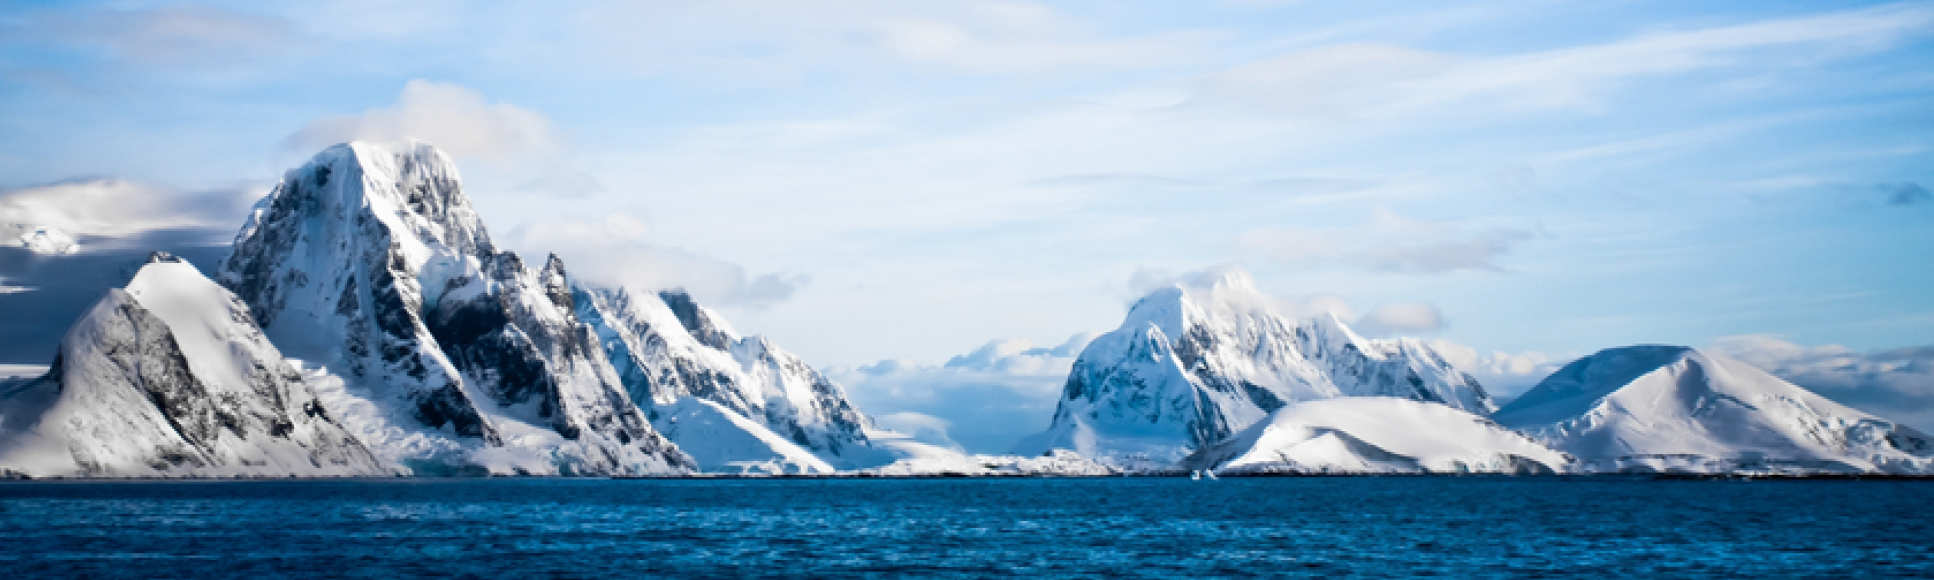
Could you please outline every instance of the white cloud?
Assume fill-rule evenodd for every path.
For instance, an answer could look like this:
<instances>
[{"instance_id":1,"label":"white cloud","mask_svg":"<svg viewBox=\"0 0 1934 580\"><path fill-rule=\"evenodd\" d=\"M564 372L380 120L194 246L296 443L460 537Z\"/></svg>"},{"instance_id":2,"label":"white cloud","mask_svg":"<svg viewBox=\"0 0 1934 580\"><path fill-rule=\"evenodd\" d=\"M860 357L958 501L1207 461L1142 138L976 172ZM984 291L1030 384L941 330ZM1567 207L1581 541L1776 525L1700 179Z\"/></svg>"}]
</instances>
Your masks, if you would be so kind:
<instances>
[{"instance_id":1,"label":"white cloud","mask_svg":"<svg viewBox=\"0 0 1934 580\"><path fill-rule=\"evenodd\" d=\"M1031 72L1070 68L1131 69L1183 62L1211 45L1217 35L1203 31L1174 31L1139 37L1106 38L1087 30L1081 23L1043 4L1011 2L976 5L963 13L932 17L910 17L883 19L873 25L881 45L899 57L914 62L943 65L974 72L994 73Z\"/></svg>"},{"instance_id":2,"label":"white cloud","mask_svg":"<svg viewBox=\"0 0 1934 580\"><path fill-rule=\"evenodd\" d=\"M429 141L460 159L475 157L490 160L531 154L550 155L559 150L561 144L552 123L541 114L509 104L489 102L481 93L461 86L418 79L406 83L395 104L368 110L358 114L329 117L311 122L285 139L285 146L304 152L320 149L332 144L352 140L399 142L414 139Z\"/></svg>"},{"instance_id":3,"label":"white cloud","mask_svg":"<svg viewBox=\"0 0 1934 580\"><path fill-rule=\"evenodd\" d=\"M117 248L122 240L157 231L184 230L208 230L211 238L223 238L240 225L246 207L260 192L251 189L190 193L119 179L92 179L61 182L0 192L0 232L17 239L43 229L53 234L71 236L81 241L80 250L87 251L103 245Z\"/></svg>"},{"instance_id":4,"label":"white cloud","mask_svg":"<svg viewBox=\"0 0 1934 580\"><path fill-rule=\"evenodd\" d=\"M1485 352L1469 346L1447 340L1437 339L1427 343L1455 367L1476 377L1492 396L1502 399L1512 398L1531 388L1575 357L1556 357L1542 352L1530 351L1515 353L1500 351Z\"/></svg>"},{"instance_id":5,"label":"white cloud","mask_svg":"<svg viewBox=\"0 0 1934 580\"><path fill-rule=\"evenodd\" d=\"M992 340L971 352L953 357L944 364L927 364L896 360L886 360L854 368L831 368L827 372L843 383L860 407L884 415L917 414L929 427L942 422L947 436L972 452L1005 453L1020 438L1047 427L1075 358L1095 335L1078 334L1055 346L1039 346L1025 339Z\"/></svg>"},{"instance_id":6,"label":"white cloud","mask_svg":"<svg viewBox=\"0 0 1934 580\"><path fill-rule=\"evenodd\" d=\"M259 56L266 52L280 52L296 32L289 22L278 18L199 6L164 6L150 9L106 10L80 15L62 15L51 20L45 30L59 35L63 41L91 44L105 48L119 58L143 63L160 64L212 64L235 60L238 55Z\"/></svg>"},{"instance_id":7,"label":"white cloud","mask_svg":"<svg viewBox=\"0 0 1934 580\"><path fill-rule=\"evenodd\" d=\"M1433 332L1444 329L1446 324L1442 313L1433 305L1422 303L1394 303L1379 306L1357 320L1354 326L1357 331L1374 336L1382 336Z\"/></svg>"},{"instance_id":8,"label":"white cloud","mask_svg":"<svg viewBox=\"0 0 1934 580\"><path fill-rule=\"evenodd\" d=\"M1712 349L1758 367L1834 400L1888 418L1903 421L1924 428L1934 427L1934 346L1911 347L1871 352L1859 352L1841 345L1800 345L1775 335L1755 334L1723 337L1713 341Z\"/></svg>"},{"instance_id":9,"label":"white cloud","mask_svg":"<svg viewBox=\"0 0 1934 580\"><path fill-rule=\"evenodd\" d=\"M932 415L908 411L902 411L873 416L875 423L887 429L909 435L916 441L958 450L964 449L961 445L953 440L949 433L952 422Z\"/></svg>"},{"instance_id":10,"label":"white cloud","mask_svg":"<svg viewBox=\"0 0 1934 580\"><path fill-rule=\"evenodd\" d=\"M677 248L650 243L646 223L623 213L610 213L602 219L581 221L569 220L539 222L512 229L507 238L515 247L534 256L552 252L561 257L572 275L595 284L646 289L682 288L708 304L760 309L785 300L811 280L804 274L767 273L753 274L738 264Z\"/></svg>"},{"instance_id":11,"label":"white cloud","mask_svg":"<svg viewBox=\"0 0 1934 580\"><path fill-rule=\"evenodd\" d=\"M1324 265L1401 273L1438 274L1472 270L1497 272L1505 270L1496 262L1522 242L1532 238L1530 231L1508 227L1470 227L1451 222L1438 222L1409 219L1379 208L1366 223L1355 227L1263 228L1245 232L1239 237L1242 246L1269 259L1294 265Z\"/></svg>"}]
</instances>

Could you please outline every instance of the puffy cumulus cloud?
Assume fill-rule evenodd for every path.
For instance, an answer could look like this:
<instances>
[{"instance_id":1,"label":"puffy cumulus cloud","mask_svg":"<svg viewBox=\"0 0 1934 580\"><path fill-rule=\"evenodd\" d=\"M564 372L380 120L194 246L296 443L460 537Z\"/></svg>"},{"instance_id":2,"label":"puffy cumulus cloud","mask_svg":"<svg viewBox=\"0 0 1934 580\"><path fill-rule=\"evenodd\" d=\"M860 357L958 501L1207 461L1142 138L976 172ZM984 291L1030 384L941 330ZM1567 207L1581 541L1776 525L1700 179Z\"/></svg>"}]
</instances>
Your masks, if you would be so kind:
<instances>
[{"instance_id":1,"label":"puffy cumulus cloud","mask_svg":"<svg viewBox=\"0 0 1934 580\"><path fill-rule=\"evenodd\" d=\"M312 122L285 138L285 148L306 152L349 140L396 142L418 139L433 143L461 159L472 157L494 160L526 155L551 156L560 149L560 141L551 122L541 114L509 104L489 102L481 93L461 86L418 79L406 83L396 103L355 114L323 118Z\"/></svg>"},{"instance_id":2,"label":"puffy cumulus cloud","mask_svg":"<svg viewBox=\"0 0 1934 580\"><path fill-rule=\"evenodd\" d=\"M1440 274L1464 271L1504 271L1497 261L1534 235L1528 230L1505 227L1468 227L1457 223L1410 219L1379 208L1366 223L1354 227L1262 228L1243 233L1238 240L1244 248L1265 258L1290 265L1319 265L1409 274Z\"/></svg>"},{"instance_id":3,"label":"puffy cumulus cloud","mask_svg":"<svg viewBox=\"0 0 1934 580\"><path fill-rule=\"evenodd\" d=\"M1438 339L1427 343L1455 367L1476 377L1492 396L1501 400L1513 398L1534 386L1575 357L1558 357L1535 351L1513 353L1501 351L1481 351L1475 348L1448 340Z\"/></svg>"},{"instance_id":4,"label":"puffy cumulus cloud","mask_svg":"<svg viewBox=\"0 0 1934 580\"><path fill-rule=\"evenodd\" d=\"M858 405L886 416L909 414L920 421L897 427L883 422L884 426L910 431L919 437L924 429L929 439L951 441L974 453L1006 453L1022 437L1047 427L1075 358L1095 335L1077 334L1057 345L1038 345L1026 340L993 340L970 352L952 357L942 365L891 359L857 367L829 369L829 373L846 385Z\"/></svg>"},{"instance_id":5,"label":"puffy cumulus cloud","mask_svg":"<svg viewBox=\"0 0 1934 580\"><path fill-rule=\"evenodd\" d=\"M1446 325L1443 315L1435 306L1423 303L1396 303L1381 305L1357 320L1354 326L1356 330L1369 335L1391 335L1411 333L1426 333L1442 330Z\"/></svg>"},{"instance_id":6,"label":"puffy cumulus cloud","mask_svg":"<svg viewBox=\"0 0 1934 580\"><path fill-rule=\"evenodd\" d=\"M1934 427L1934 346L1921 346L1862 353L1840 345L1801 345L1774 335L1756 334L1723 337L1712 342L1711 349L1758 367L1836 401L1885 417L1906 422L1925 428Z\"/></svg>"},{"instance_id":7,"label":"puffy cumulus cloud","mask_svg":"<svg viewBox=\"0 0 1934 580\"><path fill-rule=\"evenodd\" d=\"M787 300L811 281L809 275L784 273L751 273L739 264L673 247L654 244L647 240L647 226L643 221L622 213L613 213L599 220L542 222L522 225L510 231L508 237L517 248L534 256L552 252L562 258L572 275L595 284L648 289L683 288L702 301L716 305L759 309Z\"/></svg>"},{"instance_id":8,"label":"puffy cumulus cloud","mask_svg":"<svg viewBox=\"0 0 1934 580\"><path fill-rule=\"evenodd\" d=\"M119 179L86 179L0 191L0 243L45 254L62 254L139 245L141 236L156 232L198 232L212 242L231 236L242 221L250 202L259 196L259 191L249 189L185 192Z\"/></svg>"}]
</instances>

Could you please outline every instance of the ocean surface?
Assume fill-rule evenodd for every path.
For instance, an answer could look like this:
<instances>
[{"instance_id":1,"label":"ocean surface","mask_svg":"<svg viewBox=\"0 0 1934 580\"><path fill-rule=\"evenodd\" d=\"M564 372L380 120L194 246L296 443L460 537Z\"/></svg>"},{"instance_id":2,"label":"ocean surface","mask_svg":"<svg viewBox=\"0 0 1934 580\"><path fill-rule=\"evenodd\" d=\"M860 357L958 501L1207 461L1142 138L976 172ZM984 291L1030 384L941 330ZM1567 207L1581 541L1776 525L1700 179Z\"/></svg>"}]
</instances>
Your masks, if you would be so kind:
<instances>
[{"instance_id":1,"label":"ocean surface","mask_svg":"<svg viewBox=\"0 0 1934 580\"><path fill-rule=\"evenodd\" d=\"M1201 576L1206 575L1712 575L1934 575L1934 481L1672 481L1608 478L1364 478L1180 479L1039 479L625 480L557 479L0 483L0 568L22 578L79 576L208 577L453 575L542 577L645 573L688 576L1011 575Z\"/></svg>"}]
</instances>

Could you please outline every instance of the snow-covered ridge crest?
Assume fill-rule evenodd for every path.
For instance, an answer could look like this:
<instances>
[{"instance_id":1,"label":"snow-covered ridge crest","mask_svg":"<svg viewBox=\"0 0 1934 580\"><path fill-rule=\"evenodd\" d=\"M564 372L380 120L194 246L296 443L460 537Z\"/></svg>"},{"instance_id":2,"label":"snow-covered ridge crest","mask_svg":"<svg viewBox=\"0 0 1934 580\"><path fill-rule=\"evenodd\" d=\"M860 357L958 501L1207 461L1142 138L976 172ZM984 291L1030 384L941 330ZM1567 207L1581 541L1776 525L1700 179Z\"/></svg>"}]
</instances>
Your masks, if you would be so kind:
<instances>
[{"instance_id":1,"label":"snow-covered ridge crest","mask_svg":"<svg viewBox=\"0 0 1934 580\"><path fill-rule=\"evenodd\" d=\"M628 289L604 289L575 284L573 293L578 316L596 329L606 353L633 399L646 406L654 421L706 469L734 470L750 464L769 464L813 472L825 467L852 467L885 461L870 445L864 429L869 421L850 403L841 387L795 356L759 336L741 336L717 314L680 290L649 291ZM701 429L677 423L701 420L711 426Z\"/></svg>"},{"instance_id":2,"label":"snow-covered ridge crest","mask_svg":"<svg viewBox=\"0 0 1934 580\"><path fill-rule=\"evenodd\" d=\"M1091 342L1075 363L1049 431L1024 442L1019 451L1030 454L1058 447L1134 465L1168 466L1196 450L1232 436L1288 404L1299 401L1349 396L1388 396L1438 403L1475 413L1487 413L1495 407L1476 380L1453 367L1430 347L1416 340L1370 340L1359 336L1333 314L1298 322L1284 316L1276 301L1257 289L1252 279L1239 269L1225 268L1156 289L1132 305L1121 326Z\"/></svg>"},{"instance_id":3,"label":"snow-covered ridge crest","mask_svg":"<svg viewBox=\"0 0 1934 580\"><path fill-rule=\"evenodd\" d=\"M243 303L186 263L157 252L123 289L110 290L67 334L51 372L39 379L0 388L0 469L33 476L374 475L390 472L319 403L313 390L256 327Z\"/></svg>"},{"instance_id":4,"label":"snow-covered ridge crest","mask_svg":"<svg viewBox=\"0 0 1934 580\"><path fill-rule=\"evenodd\" d=\"M245 299L276 343L341 379L342 406L368 412L354 421L382 441L373 445L396 461L432 470L481 468L503 473L663 473L689 469L691 461L657 433L625 392L590 329L576 319L570 294L560 291L564 265L553 257L540 272L513 253L496 250L462 188L454 163L436 148L416 141L400 151L356 141L328 148L292 172L255 208L223 270L222 281Z\"/></svg>"},{"instance_id":5,"label":"snow-covered ridge crest","mask_svg":"<svg viewBox=\"0 0 1934 580\"><path fill-rule=\"evenodd\" d=\"M1640 345L1605 350L1567 365L1494 415L1498 421L1577 457L1585 471L1662 471L1803 473L1836 472L1926 473L1934 467L1934 437L1825 398L1740 361L1680 346Z\"/></svg>"}]
</instances>

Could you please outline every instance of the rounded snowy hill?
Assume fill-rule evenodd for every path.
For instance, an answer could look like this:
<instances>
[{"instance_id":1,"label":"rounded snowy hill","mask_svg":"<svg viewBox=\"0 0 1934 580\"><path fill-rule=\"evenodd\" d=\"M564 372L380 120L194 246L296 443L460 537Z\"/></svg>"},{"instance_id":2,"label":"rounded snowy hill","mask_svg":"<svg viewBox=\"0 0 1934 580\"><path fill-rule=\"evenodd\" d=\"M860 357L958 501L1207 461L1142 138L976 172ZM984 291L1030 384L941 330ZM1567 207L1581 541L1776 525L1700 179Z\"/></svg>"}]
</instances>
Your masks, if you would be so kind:
<instances>
[{"instance_id":1,"label":"rounded snowy hill","mask_svg":"<svg viewBox=\"0 0 1934 580\"><path fill-rule=\"evenodd\" d=\"M1927 473L1934 465L1934 438L1899 424L1842 405L1739 361L1680 346L1643 345L1605 350L1569 364L1493 415L1495 420L1576 457L1585 471L1639 471L1827 473Z\"/></svg>"},{"instance_id":2,"label":"rounded snowy hill","mask_svg":"<svg viewBox=\"0 0 1934 580\"><path fill-rule=\"evenodd\" d=\"M1215 469L1220 473L1373 474L1396 473L1472 473L1547 474L1568 470L1570 458L1485 418L1443 405L1388 397L1347 397L1296 403L1272 413L1269 418L1224 441L1195 453L1184 464L1197 469Z\"/></svg>"}]
</instances>

